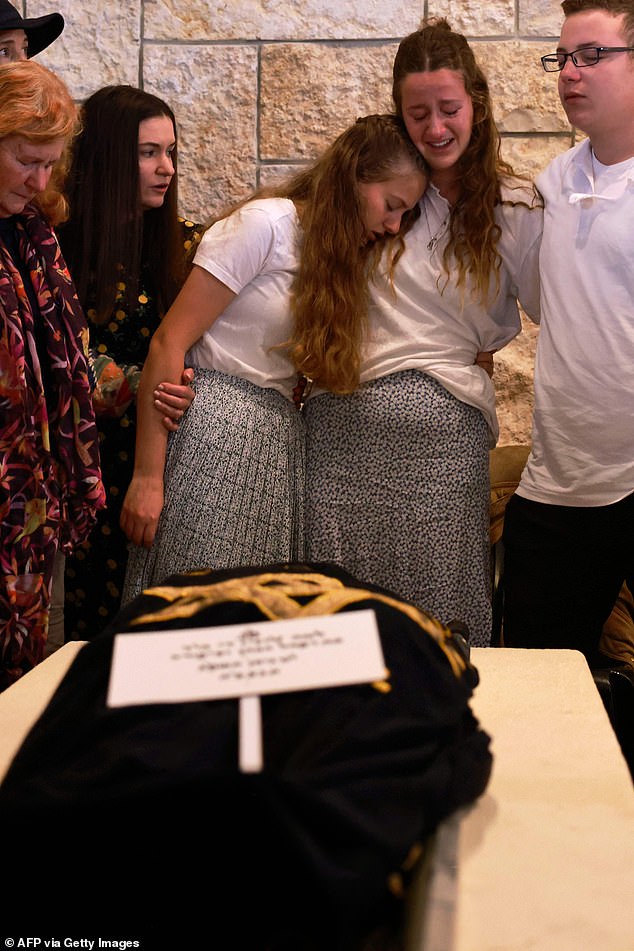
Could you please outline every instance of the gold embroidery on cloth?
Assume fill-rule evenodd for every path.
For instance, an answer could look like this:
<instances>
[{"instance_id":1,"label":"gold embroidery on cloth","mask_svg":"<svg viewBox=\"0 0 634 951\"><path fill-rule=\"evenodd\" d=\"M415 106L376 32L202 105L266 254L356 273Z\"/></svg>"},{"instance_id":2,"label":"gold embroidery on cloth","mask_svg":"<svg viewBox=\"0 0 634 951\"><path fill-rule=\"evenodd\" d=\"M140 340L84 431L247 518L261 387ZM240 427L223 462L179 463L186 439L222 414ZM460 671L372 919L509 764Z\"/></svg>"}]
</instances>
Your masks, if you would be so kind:
<instances>
[{"instance_id":1,"label":"gold embroidery on cloth","mask_svg":"<svg viewBox=\"0 0 634 951\"><path fill-rule=\"evenodd\" d=\"M338 579L317 573L287 573L265 572L248 576L231 578L206 585L174 586L158 586L146 589L142 593L162 598L167 605L136 618L130 623L134 625L156 623L191 617L208 607L228 602L253 603L268 620L330 615L347 606L370 598L386 604L406 615L437 642L449 660L453 672L457 678L467 669L466 661L454 646L452 633L436 619L412 605L386 595L364 589L347 587ZM189 576L204 575L207 571L189 572ZM299 599L308 597L312 599L304 604Z\"/></svg>"}]
</instances>

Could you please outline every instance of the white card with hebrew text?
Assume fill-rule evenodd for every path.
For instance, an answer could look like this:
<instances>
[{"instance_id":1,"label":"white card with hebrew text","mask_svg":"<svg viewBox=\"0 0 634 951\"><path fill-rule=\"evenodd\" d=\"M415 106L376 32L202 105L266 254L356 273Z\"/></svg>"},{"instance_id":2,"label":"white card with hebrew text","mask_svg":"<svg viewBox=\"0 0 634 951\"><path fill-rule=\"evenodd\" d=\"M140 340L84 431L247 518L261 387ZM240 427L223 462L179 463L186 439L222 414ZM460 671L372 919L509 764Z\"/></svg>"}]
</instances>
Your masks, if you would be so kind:
<instances>
[{"instance_id":1,"label":"white card with hebrew text","mask_svg":"<svg viewBox=\"0 0 634 951\"><path fill-rule=\"evenodd\" d=\"M307 617L224 626L122 634L115 636L107 703L111 707L157 703L169 703L248 696L367 682L384 679L386 672L375 614L371 609L325 616Z\"/></svg>"}]
</instances>

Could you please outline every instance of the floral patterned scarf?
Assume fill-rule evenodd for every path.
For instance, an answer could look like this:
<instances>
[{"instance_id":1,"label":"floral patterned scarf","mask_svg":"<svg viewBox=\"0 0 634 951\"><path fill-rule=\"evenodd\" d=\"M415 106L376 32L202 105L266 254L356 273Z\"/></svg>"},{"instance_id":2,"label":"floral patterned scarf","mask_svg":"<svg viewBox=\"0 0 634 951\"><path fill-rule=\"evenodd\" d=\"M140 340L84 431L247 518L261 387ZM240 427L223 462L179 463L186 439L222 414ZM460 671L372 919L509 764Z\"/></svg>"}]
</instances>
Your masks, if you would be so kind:
<instances>
[{"instance_id":1,"label":"floral patterned scarf","mask_svg":"<svg viewBox=\"0 0 634 951\"><path fill-rule=\"evenodd\" d=\"M98 510L106 504L101 479L97 430L95 425L86 359L88 334L84 315L54 232L36 209L29 205L15 221L20 258L29 274L39 313L34 314L19 270L7 248L0 241L0 557L2 572L0 580L0 689L4 688L41 660L47 633L53 561L58 548L66 553L88 536ZM43 373L40 361L43 357L48 361Z\"/></svg>"}]
</instances>

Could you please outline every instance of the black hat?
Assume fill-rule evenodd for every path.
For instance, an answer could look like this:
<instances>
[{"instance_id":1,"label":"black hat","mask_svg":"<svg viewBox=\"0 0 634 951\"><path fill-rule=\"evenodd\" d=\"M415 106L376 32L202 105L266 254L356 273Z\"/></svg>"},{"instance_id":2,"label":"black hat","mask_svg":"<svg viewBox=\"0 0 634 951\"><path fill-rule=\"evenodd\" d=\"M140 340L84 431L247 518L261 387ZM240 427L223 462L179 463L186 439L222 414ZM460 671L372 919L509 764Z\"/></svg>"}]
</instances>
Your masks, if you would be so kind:
<instances>
[{"instance_id":1,"label":"black hat","mask_svg":"<svg viewBox=\"0 0 634 951\"><path fill-rule=\"evenodd\" d=\"M62 33L64 26L64 17L58 12L35 18L24 19L8 0L0 0L0 31L15 30L21 29L26 32L28 43L28 57L35 56L47 47Z\"/></svg>"}]
</instances>

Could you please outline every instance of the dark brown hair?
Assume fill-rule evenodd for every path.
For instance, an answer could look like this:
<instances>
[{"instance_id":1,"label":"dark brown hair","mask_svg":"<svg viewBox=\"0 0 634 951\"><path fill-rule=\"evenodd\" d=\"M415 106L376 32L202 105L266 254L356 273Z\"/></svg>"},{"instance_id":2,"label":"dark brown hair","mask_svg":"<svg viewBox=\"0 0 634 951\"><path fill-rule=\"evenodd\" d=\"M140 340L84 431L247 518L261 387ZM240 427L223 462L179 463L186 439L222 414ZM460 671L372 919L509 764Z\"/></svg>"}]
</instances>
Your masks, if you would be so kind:
<instances>
[{"instance_id":1,"label":"dark brown hair","mask_svg":"<svg viewBox=\"0 0 634 951\"><path fill-rule=\"evenodd\" d=\"M125 282L125 303L132 309L135 305L143 260L151 263L154 291L160 313L164 313L173 301L185 277L182 234L177 211L177 172L173 177L161 207L144 211L140 205L138 144L139 126L144 119L166 116L172 121L177 136L175 117L170 107L158 97L130 85L102 87L85 101L81 114L82 130L75 142L66 184L66 192L70 207L70 217L59 237L82 304L90 297L95 300L96 320L103 323L112 314L119 281ZM177 147L171 157L177 169Z\"/></svg>"},{"instance_id":2,"label":"dark brown hair","mask_svg":"<svg viewBox=\"0 0 634 951\"><path fill-rule=\"evenodd\" d=\"M495 219L495 207L502 202L502 182L512 186L515 176L512 167L500 157L501 140L494 120L488 82L466 38L453 30L445 18L432 18L423 22L421 28L405 37L400 43L393 65L393 98L397 113L402 116L401 89L404 80L409 74L447 69L459 73L463 78L466 92L473 104L473 127L470 141L459 161L460 195L451 210L448 242L443 255L443 264L447 274L457 269L456 281L459 288L465 290L468 276L473 282L475 298L484 302L489 294L492 275L497 289L499 282L500 257L497 250L501 230Z\"/></svg>"}]
</instances>

